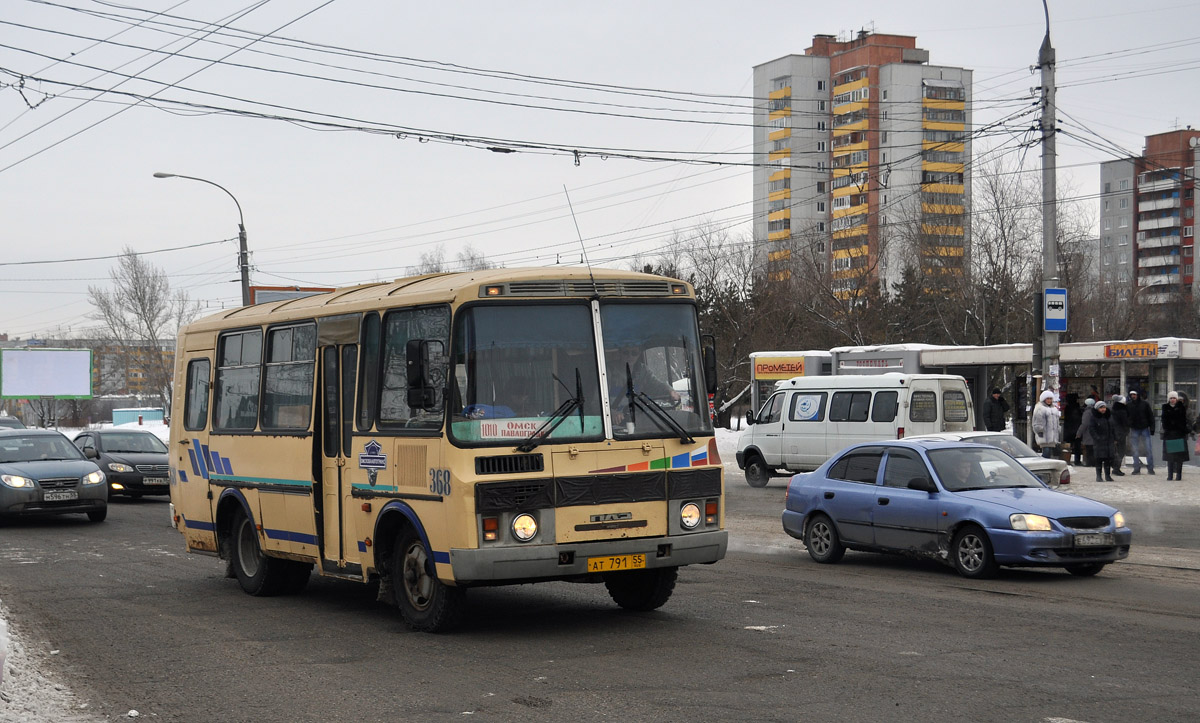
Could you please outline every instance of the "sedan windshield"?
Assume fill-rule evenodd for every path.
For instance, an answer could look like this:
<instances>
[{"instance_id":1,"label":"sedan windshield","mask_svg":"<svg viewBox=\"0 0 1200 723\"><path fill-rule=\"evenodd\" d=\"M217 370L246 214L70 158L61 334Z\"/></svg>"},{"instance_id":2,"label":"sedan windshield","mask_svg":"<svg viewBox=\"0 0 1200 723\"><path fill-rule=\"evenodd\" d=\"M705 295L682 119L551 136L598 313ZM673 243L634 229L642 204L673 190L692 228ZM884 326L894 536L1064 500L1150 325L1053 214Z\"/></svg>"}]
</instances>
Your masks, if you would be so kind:
<instances>
[{"instance_id":1,"label":"sedan windshield","mask_svg":"<svg viewBox=\"0 0 1200 723\"><path fill-rule=\"evenodd\" d=\"M82 453L69 441L61 435L23 435L0 437L0 463L9 463L56 460L73 460L84 459Z\"/></svg>"},{"instance_id":2,"label":"sedan windshield","mask_svg":"<svg viewBox=\"0 0 1200 723\"><path fill-rule=\"evenodd\" d=\"M958 448L932 450L927 454L945 490L952 492L987 489L1042 486L1038 479L1010 456L997 449L985 447L971 448L962 447Z\"/></svg>"},{"instance_id":3,"label":"sedan windshield","mask_svg":"<svg viewBox=\"0 0 1200 723\"><path fill-rule=\"evenodd\" d=\"M1023 442L1010 434L996 434L994 435L982 435L971 437L965 441L985 444L996 447L1017 458L1039 457L1040 455Z\"/></svg>"},{"instance_id":4,"label":"sedan windshield","mask_svg":"<svg viewBox=\"0 0 1200 723\"><path fill-rule=\"evenodd\" d=\"M129 432L127 433L106 433L101 435L105 452L112 453L164 453L168 450L158 437L151 433Z\"/></svg>"}]
</instances>

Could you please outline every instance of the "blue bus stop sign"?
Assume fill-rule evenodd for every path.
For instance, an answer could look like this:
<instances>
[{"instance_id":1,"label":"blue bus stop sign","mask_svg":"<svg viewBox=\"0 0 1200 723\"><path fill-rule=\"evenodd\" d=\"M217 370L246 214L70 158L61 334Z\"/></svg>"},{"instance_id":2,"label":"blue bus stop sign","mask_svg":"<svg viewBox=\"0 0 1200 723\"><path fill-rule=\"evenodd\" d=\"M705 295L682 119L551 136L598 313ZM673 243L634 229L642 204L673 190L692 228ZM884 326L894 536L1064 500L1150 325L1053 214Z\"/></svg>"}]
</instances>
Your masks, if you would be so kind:
<instances>
[{"instance_id":1,"label":"blue bus stop sign","mask_svg":"<svg viewBox=\"0 0 1200 723\"><path fill-rule=\"evenodd\" d=\"M1049 288L1044 290L1044 316L1045 332L1067 332L1067 316L1068 312L1067 293L1066 289L1056 288Z\"/></svg>"}]
</instances>

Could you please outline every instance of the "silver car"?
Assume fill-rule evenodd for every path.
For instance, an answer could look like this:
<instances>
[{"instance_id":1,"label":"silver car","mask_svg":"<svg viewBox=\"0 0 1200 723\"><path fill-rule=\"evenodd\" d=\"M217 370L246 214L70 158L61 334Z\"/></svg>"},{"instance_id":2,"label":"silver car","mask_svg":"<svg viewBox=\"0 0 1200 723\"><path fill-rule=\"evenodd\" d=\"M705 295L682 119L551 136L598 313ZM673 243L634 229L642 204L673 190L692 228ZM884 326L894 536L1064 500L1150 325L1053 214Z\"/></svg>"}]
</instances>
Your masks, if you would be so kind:
<instances>
[{"instance_id":1,"label":"silver car","mask_svg":"<svg viewBox=\"0 0 1200 723\"><path fill-rule=\"evenodd\" d=\"M62 434L53 430L31 429L0 429L0 516L85 513L92 522L100 522L106 518L108 491L104 473Z\"/></svg>"},{"instance_id":2,"label":"silver car","mask_svg":"<svg viewBox=\"0 0 1200 723\"><path fill-rule=\"evenodd\" d=\"M1015 458L1022 465L1034 473L1043 483L1052 488L1069 484L1071 479L1070 466L1064 460L1043 457L1019 439L1008 433L984 431L971 431L969 432L949 432L906 437L905 440L929 440L960 441L990 445L999 448Z\"/></svg>"}]
</instances>

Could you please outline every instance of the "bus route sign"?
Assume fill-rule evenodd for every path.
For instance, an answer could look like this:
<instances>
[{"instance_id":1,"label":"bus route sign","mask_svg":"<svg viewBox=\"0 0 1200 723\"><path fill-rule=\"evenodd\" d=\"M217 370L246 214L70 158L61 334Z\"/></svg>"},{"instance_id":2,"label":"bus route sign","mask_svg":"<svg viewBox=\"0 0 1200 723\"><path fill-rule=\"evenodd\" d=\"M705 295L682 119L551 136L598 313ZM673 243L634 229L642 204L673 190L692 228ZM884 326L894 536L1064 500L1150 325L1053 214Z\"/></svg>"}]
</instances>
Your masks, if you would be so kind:
<instances>
[{"instance_id":1,"label":"bus route sign","mask_svg":"<svg viewBox=\"0 0 1200 723\"><path fill-rule=\"evenodd\" d=\"M1044 292L1044 310L1045 332L1067 332L1067 290L1060 288L1047 288Z\"/></svg>"}]
</instances>

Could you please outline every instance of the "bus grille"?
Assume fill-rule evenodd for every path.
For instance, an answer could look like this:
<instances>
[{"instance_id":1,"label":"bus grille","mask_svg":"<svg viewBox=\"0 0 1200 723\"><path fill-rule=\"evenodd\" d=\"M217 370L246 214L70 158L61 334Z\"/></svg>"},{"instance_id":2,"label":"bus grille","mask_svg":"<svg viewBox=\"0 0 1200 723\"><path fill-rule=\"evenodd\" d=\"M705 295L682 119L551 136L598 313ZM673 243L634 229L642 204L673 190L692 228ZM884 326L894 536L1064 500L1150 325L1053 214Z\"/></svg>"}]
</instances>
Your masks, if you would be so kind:
<instances>
[{"instance_id":1,"label":"bus grille","mask_svg":"<svg viewBox=\"0 0 1200 723\"><path fill-rule=\"evenodd\" d=\"M525 511L553 507L552 487L548 480L530 480L527 481L481 485L476 486L476 506L479 513L510 511Z\"/></svg>"},{"instance_id":2,"label":"bus grille","mask_svg":"<svg viewBox=\"0 0 1200 723\"><path fill-rule=\"evenodd\" d=\"M544 461L543 454L509 455L485 457L475 457L475 472L480 475L503 474L512 474L544 471Z\"/></svg>"}]
</instances>

